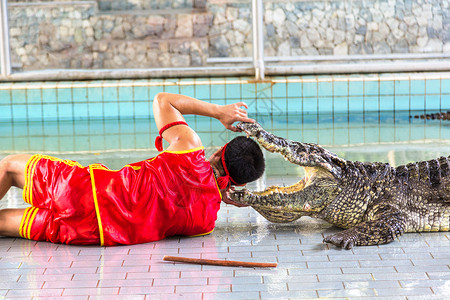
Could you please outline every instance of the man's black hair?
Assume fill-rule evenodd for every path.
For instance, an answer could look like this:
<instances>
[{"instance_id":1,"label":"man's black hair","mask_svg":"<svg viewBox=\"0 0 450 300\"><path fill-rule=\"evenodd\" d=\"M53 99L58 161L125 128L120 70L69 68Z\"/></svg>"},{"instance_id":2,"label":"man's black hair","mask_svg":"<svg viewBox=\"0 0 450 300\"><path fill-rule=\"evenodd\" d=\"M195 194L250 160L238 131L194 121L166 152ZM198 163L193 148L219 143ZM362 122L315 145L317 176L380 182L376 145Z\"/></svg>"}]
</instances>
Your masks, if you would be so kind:
<instances>
[{"instance_id":1,"label":"man's black hair","mask_svg":"<svg viewBox=\"0 0 450 300\"><path fill-rule=\"evenodd\" d=\"M225 163L231 177L236 183L243 184L256 180L263 175L265 168L265 163L263 154L258 144L253 140L244 136L238 136L229 142L225 150Z\"/></svg>"}]
</instances>

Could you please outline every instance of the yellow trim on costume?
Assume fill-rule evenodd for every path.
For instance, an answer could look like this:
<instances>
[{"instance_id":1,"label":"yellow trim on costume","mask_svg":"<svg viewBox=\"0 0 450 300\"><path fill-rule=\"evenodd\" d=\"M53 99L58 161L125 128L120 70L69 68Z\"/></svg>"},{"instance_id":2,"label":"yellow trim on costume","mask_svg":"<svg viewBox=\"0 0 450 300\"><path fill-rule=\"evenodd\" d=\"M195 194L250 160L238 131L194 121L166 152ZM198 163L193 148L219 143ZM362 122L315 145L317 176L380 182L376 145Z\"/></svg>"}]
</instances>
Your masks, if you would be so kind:
<instances>
[{"instance_id":1,"label":"yellow trim on costume","mask_svg":"<svg viewBox=\"0 0 450 300\"><path fill-rule=\"evenodd\" d=\"M32 225L36 216L37 212L38 212L39 208L35 208L32 213L30 217L28 222L27 237L29 239L31 239L31 231Z\"/></svg>"},{"instance_id":2,"label":"yellow trim on costume","mask_svg":"<svg viewBox=\"0 0 450 300\"><path fill-rule=\"evenodd\" d=\"M211 231L205 233L194 235L190 235L187 237L197 237L207 235L213 232L214 231L214 227Z\"/></svg>"},{"instance_id":3,"label":"yellow trim on costume","mask_svg":"<svg viewBox=\"0 0 450 300\"><path fill-rule=\"evenodd\" d=\"M82 168L83 167L79 162L71 160L66 160L50 156L46 155L40 155L42 159L43 158L52 161L59 162L63 163L69 166L77 166Z\"/></svg>"},{"instance_id":4,"label":"yellow trim on costume","mask_svg":"<svg viewBox=\"0 0 450 300\"><path fill-rule=\"evenodd\" d=\"M202 146L195 148L191 149L178 151L174 151L166 150L158 154L159 155L163 153L181 154L189 153L204 149L204 146Z\"/></svg>"},{"instance_id":5,"label":"yellow trim on costume","mask_svg":"<svg viewBox=\"0 0 450 300\"><path fill-rule=\"evenodd\" d=\"M91 164L92 168L97 170L101 170L113 172L117 172L121 170L112 170L107 167L103 165L98 163L93 163L95 164ZM128 168L127 167L131 168L135 170L140 170L141 168L141 166L133 166L129 164L126 165L122 167L124 168Z\"/></svg>"},{"instance_id":6,"label":"yellow trim on costume","mask_svg":"<svg viewBox=\"0 0 450 300\"><path fill-rule=\"evenodd\" d=\"M137 171L139 171L141 168L141 166L134 166L127 164L129 165L125 165L124 167L128 167L133 169Z\"/></svg>"},{"instance_id":7,"label":"yellow trim on costume","mask_svg":"<svg viewBox=\"0 0 450 300\"><path fill-rule=\"evenodd\" d=\"M187 150L175 151L166 150L159 153L154 157L146 160L144 160L150 162L154 160L160 155L164 153L179 154L184 154L193 152L204 149L203 145L199 147ZM140 166L133 166L129 164L128 164L123 167L128 167L138 171L143 167ZM109 170L108 168L107 170Z\"/></svg>"},{"instance_id":8,"label":"yellow trim on costume","mask_svg":"<svg viewBox=\"0 0 450 300\"><path fill-rule=\"evenodd\" d=\"M144 160L150 162L154 160L160 155L164 153L177 154L184 154L193 152L204 149L204 147L202 146L200 147L199 147L187 150L175 151L166 150L159 153L154 157L146 160ZM139 166L133 166L129 164L124 166L124 167L128 167L138 171L143 167Z\"/></svg>"},{"instance_id":9,"label":"yellow trim on costume","mask_svg":"<svg viewBox=\"0 0 450 300\"><path fill-rule=\"evenodd\" d=\"M96 168L100 165L98 164L94 164L96 165L90 165L89 168L91 180L93 196L95 209L98 222L100 239L100 245L103 246L104 244L104 237L102 224L101 219L98 202L96 191L95 181L93 169L102 169L100 168ZM105 168L102 165L103 169Z\"/></svg>"},{"instance_id":10,"label":"yellow trim on costume","mask_svg":"<svg viewBox=\"0 0 450 300\"><path fill-rule=\"evenodd\" d=\"M22 196L25 202L29 203L29 204L33 205L33 195L32 191L33 183L33 178L38 162L42 159L46 159L52 161L60 162L72 167L75 166L82 168L83 166L79 163L75 161L69 160L65 160L46 155L36 154L30 158L26 164L25 169L25 175L24 173L25 181Z\"/></svg>"},{"instance_id":11,"label":"yellow trim on costume","mask_svg":"<svg viewBox=\"0 0 450 300\"><path fill-rule=\"evenodd\" d=\"M150 162L154 160L160 155L164 153L179 154L184 154L193 152L204 149L203 145L202 147L199 147L187 150L177 151L172 151L166 150L159 153L154 157L144 160ZM91 164L89 167L93 169L96 169L114 172L120 171L118 170L112 170L106 167L101 164L95 163L96 164ZM131 168L137 171L138 171L143 167L139 166L135 166L128 164L124 166L124 168L126 167Z\"/></svg>"},{"instance_id":12,"label":"yellow trim on costume","mask_svg":"<svg viewBox=\"0 0 450 300\"><path fill-rule=\"evenodd\" d=\"M23 214L20 224L19 229L19 233L21 237L25 238L25 232L24 228L27 221L29 212L33 207L29 207L27 208L26 208Z\"/></svg>"},{"instance_id":13,"label":"yellow trim on costume","mask_svg":"<svg viewBox=\"0 0 450 300\"><path fill-rule=\"evenodd\" d=\"M40 208L34 207L28 207L24 212L19 228L19 232L20 236L27 239L31 239L31 231L32 225L39 209Z\"/></svg>"},{"instance_id":14,"label":"yellow trim on costume","mask_svg":"<svg viewBox=\"0 0 450 300\"><path fill-rule=\"evenodd\" d=\"M36 155L33 160L30 164L28 176L27 202L32 205L33 205L32 193L33 181L33 175L36 169L37 163L39 160L40 159L39 155Z\"/></svg>"},{"instance_id":15,"label":"yellow trim on costume","mask_svg":"<svg viewBox=\"0 0 450 300\"><path fill-rule=\"evenodd\" d=\"M23 196L24 201L32 205L33 205L32 196L33 176L37 163L41 156L42 155L36 154L31 157L28 161L25 168L25 180L23 192Z\"/></svg>"},{"instance_id":16,"label":"yellow trim on costume","mask_svg":"<svg viewBox=\"0 0 450 300\"><path fill-rule=\"evenodd\" d=\"M24 201L28 203L27 198L28 190L28 186L29 182L28 177L29 172L28 171L29 165L34 156L32 156L27 162L25 167L24 176L24 187L22 193L22 197L24 200Z\"/></svg>"},{"instance_id":17,"label":"yellow trim on costume","mask_svg":"<svg viewBox=\"0 0 450 300\"><path fill-rule=\"evenodd\" d=\"M216 187L220 196L221 202L222 200L222 195L217 181L217 177L216 179L213 171L214 182L215 180L216 186Z\"/></svg>"},{"instance_id":18,"label":"yellow trim on costume","mask_svg":"<svg viewBox=\"0 0 450 300\"><path fill-rule=\"evenodd\" d=\"M25 221L23 230L23 234L25 238L29 238L28 232L30 231L28 229L30 225L29 224L31 217L35 211L35 207L32 207L28 213L28 214Z\"/></svg>"},{"instance_id":19,"label":"yellow trim on costume","mask_svg":"<svg viewBox=\"0 0 450 300\"><path fill-rule=\"evenodd\" d=\"M110 171L117 171L115 170L111 170L103 165L98 163L95 163L88 166L90 167L88 168L93 169L103 170Z\"/></svg>"}]
</instances>

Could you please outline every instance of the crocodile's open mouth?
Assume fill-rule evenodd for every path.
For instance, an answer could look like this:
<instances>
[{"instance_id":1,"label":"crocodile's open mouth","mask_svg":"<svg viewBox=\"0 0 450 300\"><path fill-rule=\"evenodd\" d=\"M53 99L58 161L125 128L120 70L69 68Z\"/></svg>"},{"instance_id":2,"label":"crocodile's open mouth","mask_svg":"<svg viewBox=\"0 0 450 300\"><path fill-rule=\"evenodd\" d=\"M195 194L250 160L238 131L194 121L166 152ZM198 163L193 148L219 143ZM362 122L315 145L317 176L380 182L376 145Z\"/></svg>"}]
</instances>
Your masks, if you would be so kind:
<instances>
[{"instance_id":1,"label":"crocodile's open mouth","mask_svg":"<svg viewBox=\"0 0 450 300\"><path fill-rule=\"evenodd\" d=\"M314 189L305 192L306 188L314 186L320 180L327 178L334 178L331 172L325 168L318 166L313 167L300 165L305 171L305 176L294 184L287 186L271 186L262 191L257 192L253 192L246 189L231 192L231 199L237 203L246 204L252 207L264 217L271 222L278 223L286 223L294 221L304 216L307 216L322 209L322 205L317 205L314 200L315 196Z\"/></svg>"},{"instance_id":2,"label":"crocodile's open mouth","mask_svg":"<svg viewBox=\"0 0 450 300\"><path fill-rule=\"evenodd\" d=\"M270 195L276 193L290 194L298 192L302 190L306 187L310 185L312 183L313 179L319 171L318 172L318 168L310 167L303 167L303 168L305 172L305 176L297 182L291 185L287 186L271 186L264 190L265 191L256 192L252 192L253 194L261 196L265 196Z\"/></svg>"},{"instance_id":3,"label":"crocodile's open mouth","mask_svg":"<svg viewBox=\"0 0 450 300\"><path fill-rule=\"evenodd\" d=\"M311 184L316 172L313 167L304 167L305 171L305 176L297 182L288 186L271 186L260 192L250 192L260 200L251 204L252 207L269 221L275 223L288 223L296 220L303 216L308 215L311 207L309 203L303 203L299 208L293 201L290 205L285 202L291 197L296 197L295 194L300 193L303 189ZM270 201L264 200L262 199L273 199Z\"/></svg>"},{"instance_id":4,"label":"crocodile's open mouth","mask_svg":"<svg viewBox=\"0 0 450 300\"><path fill-rule=\"evenodd\" d=\"M309 179L311 178L306 170L305 171L305 177L302 178L297 182L291 185L285 186L278 186L276 185L270 186L264 190L259 192L253 192L253 194L261 196L265 196L270 195L276 193L280 193L289 194L301 191L302 190L309 184L311 180Z\"/></svg>"}]
</instances>

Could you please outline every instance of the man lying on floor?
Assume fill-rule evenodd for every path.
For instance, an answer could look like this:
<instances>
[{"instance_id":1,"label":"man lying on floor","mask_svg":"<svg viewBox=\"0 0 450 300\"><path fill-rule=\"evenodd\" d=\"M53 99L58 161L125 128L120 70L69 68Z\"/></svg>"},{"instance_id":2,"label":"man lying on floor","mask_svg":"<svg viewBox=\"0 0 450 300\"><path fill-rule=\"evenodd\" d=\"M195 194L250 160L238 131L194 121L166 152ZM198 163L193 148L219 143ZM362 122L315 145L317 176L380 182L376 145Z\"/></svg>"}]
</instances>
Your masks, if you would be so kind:
<instances>
[{"instance_id":1,"label":"man lying on floor","mask_svg":"<svg viewBox=\"0 0 450 300\"><path fill-rule=\"evenodd\" d=\"M241 206L228 198L228 190L233 185L243 185L257 179L263 174L265 166L263 155L257 143L243 136L237 137L219 149L207 161L200 137L186 123L183 115L192 114L216 118L230 131L240 131L232 124L239 121L255 122L247 117L247 105L242 102L222 106L201 101L187 96L159 92L154 99L153 106L155 121L160 133L156 143L158 150L162 152L162 137L170 144L167 149L153 158L124 166L120 171L111 170L100 164L94 164L84 167L77 162L43 155L11 155L0 161L0 200L12 186L22 188L24 201L32 206L25 209L0 209L0 236L21 237L34 240L80 245L95 244L108 246L120 244L136 244L160 240L173 235L197 236L210 233L214 228L221 200L226 203Z\"/></svg>"}]
</instances>

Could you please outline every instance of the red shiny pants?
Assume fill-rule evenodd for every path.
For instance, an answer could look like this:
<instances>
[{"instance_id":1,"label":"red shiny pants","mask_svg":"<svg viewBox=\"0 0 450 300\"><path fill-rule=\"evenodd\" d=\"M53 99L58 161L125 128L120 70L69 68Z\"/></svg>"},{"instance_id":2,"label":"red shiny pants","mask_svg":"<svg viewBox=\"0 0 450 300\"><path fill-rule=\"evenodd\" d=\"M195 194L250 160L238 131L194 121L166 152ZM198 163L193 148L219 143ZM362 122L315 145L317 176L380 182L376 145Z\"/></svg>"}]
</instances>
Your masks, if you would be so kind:
<instances>
[{"instance_id":1,"label":"red shiny pants","mask_svg":"<svg viewBox=\"0 0 450 300\"><path fill-rule=\"evenodd\" d=\"M83 245L100 243L98 224L94 204L91 180L88 167L84 167L75 161L63 160L38 154L31 157L26 166L25 175L25 184L23 192L23 199L32 206L27 208L23 216L20 227L21 236L28 239L58 243Z\"/></svg>"}]
</instances>

